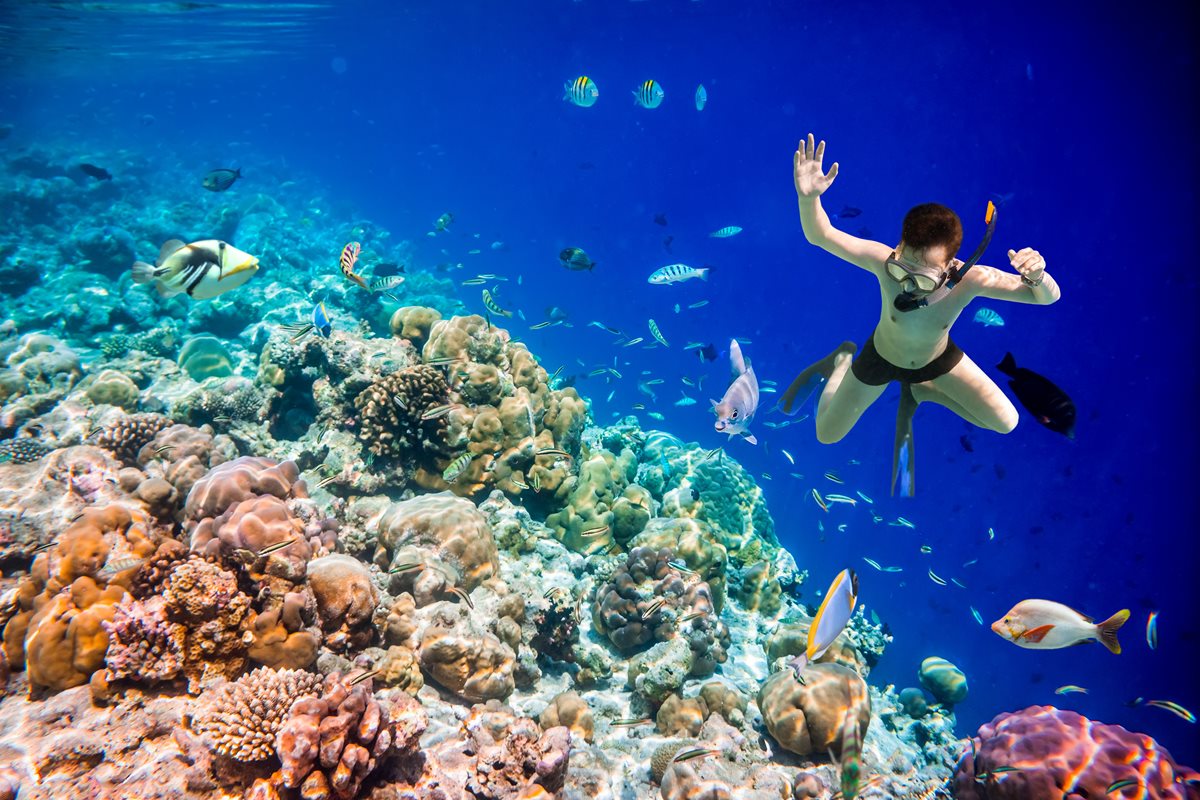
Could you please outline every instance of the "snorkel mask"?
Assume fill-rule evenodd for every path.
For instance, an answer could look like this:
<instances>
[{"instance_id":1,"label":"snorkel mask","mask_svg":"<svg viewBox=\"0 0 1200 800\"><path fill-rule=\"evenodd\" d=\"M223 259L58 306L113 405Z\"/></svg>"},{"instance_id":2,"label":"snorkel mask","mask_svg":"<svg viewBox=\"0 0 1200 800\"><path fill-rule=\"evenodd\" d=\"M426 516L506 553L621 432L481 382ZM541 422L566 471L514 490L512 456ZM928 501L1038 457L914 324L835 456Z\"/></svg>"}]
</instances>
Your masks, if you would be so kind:
<instances>
[{"instance_id":1,"label":"snorkel mask","mask_svg":"<svg viewBox=\"0 0 1200 800\"><path fill-rule=\"evenodd\" d=\"M964 263L952 258L949 268L944 271L923 265L912 264L899 260L897 252L887 260L885 267L890 277L902 285L903 291L895 298L894 307L901 312L907 312L939 302L946 297L983 255L991 241L996 225L996 208L989 200L985 216L986 230L982 240L973 253Z\"/></svg>"}]
</instances>

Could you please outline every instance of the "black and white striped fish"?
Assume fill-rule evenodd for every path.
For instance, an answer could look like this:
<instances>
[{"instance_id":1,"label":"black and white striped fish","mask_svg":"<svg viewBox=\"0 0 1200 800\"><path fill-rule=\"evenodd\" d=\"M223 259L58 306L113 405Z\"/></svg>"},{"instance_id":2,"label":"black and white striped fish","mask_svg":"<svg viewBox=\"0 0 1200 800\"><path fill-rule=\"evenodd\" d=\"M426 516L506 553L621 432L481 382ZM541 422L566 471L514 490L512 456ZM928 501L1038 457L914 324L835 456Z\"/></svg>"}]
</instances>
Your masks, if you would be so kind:
<instances>
[{"instance_id":1,"label":"black and white striped fish","mask_svg":"<svg viewBox=\"0 0 1200 800\"><path fill-rule=\"evenodd\" d=\"M259 262L257 258L220 240L204 240L186 244L179 240L170 240L163 245L154 266L140 261L136 262L131 269L132 280L139 284L153 284L161 296L167 297L184 293L196 300L212 298L245 284L257 271Z\"/></svg>"}]
</instances>

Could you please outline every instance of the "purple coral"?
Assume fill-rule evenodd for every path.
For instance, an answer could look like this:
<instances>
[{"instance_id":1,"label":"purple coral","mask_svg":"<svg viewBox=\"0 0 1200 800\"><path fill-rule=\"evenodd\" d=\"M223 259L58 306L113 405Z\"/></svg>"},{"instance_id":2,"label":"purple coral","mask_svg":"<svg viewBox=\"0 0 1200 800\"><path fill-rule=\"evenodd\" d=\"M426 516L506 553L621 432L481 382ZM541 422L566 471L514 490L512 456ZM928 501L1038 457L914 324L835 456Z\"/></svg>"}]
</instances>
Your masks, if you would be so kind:
<instances>
[{"instance_id":1,"label":"purple coral","mask_svg":"<svg viewBox=\"0 0 1200 800\"><path fill-rule=\"evenodd\" d=\"M183 666L183 644L185 632L182 626L168 621L166 600L159 595L143 600L136 600L128 596L115 606L112 620L100 623L109 635L109 645L105 659L108 669L107 678L111 680L128 679L150 682L170 680L179 674Z\"/></svg>"}]
</instances>

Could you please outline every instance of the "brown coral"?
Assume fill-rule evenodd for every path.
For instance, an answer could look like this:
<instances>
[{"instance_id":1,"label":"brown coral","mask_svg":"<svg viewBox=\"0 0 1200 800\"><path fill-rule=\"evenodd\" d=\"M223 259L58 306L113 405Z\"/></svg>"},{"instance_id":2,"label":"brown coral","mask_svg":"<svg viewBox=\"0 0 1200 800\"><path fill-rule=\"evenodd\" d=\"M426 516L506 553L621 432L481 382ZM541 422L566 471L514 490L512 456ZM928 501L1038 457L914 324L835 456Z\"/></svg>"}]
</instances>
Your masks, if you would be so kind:
<instances>
[{"instance_id":1,"label":"brown coral","mask_svg":"<svg viewBox=\"0 0 1200 800\"><path fill-rule=\"evenodd\" d=\"M570 729L573 734L588 742L592 742L594 731L594 717L586 701L576 692L568 691L557 694L538 718L543 730L563 725Z\"/></svg>"},{"instance_id":2,"label":"brown coral","mask_svg":"<svg viewBox=\"0 0 1200 800\"><path fill-rule=\"evenodd\" d=\"M261 761L273 755L276 737L283 725L294 702L301 697L316 695L321 691L321 676L298 670L275 670L262 667L234 681L222 684L201 696L201 710L192 718L191 729L203 737L214 751L233 760L244 762Z\"/></svg>"},{"instance_id":3,"label":"brown coral","mask_svg":"<svg viewBox=\"0 0 1200 800\"><path fill-rule=\"evenodd\" d=\"M331 554L309 562L307 571L308 585L315 596L319 620L325 635L325 645L337 653L351 648L360 649L372 643L376 633L371 621L380 595L372 583L370 573L365 564L350 556L342 554Z\"/></svg>"},{"instance_id":4,"label":"brown coral","mask_svg":"<svg viewBox=\"0 0 1200 800\"><path fill-rule=\"evenodd\" d=\"M410 340L418 348L423 346L429 335L432 324L441 319L441 315L436 309L420 306L406 306L397 309L390 319L390 328L393 336Z\"/></svg>"},{"instance_id":5,"label":"brown coral","mask_svg":"<svg viewBox=\"0 0 1200 800\"><path fill-rule=\"evenodd\" d=\"M440 369L429 365L419 365L401 370L380 379L365 388L354 400L359 416L358 436L374 455L419 460L428 455L436 458L442 452L447 426L445 415L430 416L428 412L449 403L449 387Z\"/></svg>"},{"instance_id":6,"label":"brown coral","mask_svg":"<svg viewBox=\"0 0 1200 800\"><path fill-rule=\"evenodd\" d=\"M783 748L799 755L831 751L836 756L840 756L841 746L839 731L847 713L854 713L858 717L861 735L865 736L870 720L871 704L865 682L855 671L841 665L820 663L807 665L802 672L803 684L798 681L793 670L785 669L775 673L765 681L759 692L758 701L767 730Z\"/></svg>"},{"instance_id":7,"label":"brown coral","mask_svg":"<svg viewBox=\"0 0 1200 800\"><path fill-rule=\"evenodd\" d=\"M246 456L218 465L195 483L189 492L185 506L185 515L193 523L222 514L233 505L256 496L269 495L280 499L307 498L306 486L299 478L299 470L293 461L278 462L262 457Z\"/></svg>"},{"instance_id":8,"label":"brown coral","mask_svg":"<svg viewBox=\"0 0 1200 800\"><path fill-rule=\"evenodd\" d=\"M432 626L424 631L419 651L421 664L426 673L442 686L467 699L475 701L506 697L516 688L513 674L515 654L511 648L489 632L471 636L449 629Z\"/></svg>"},{"instance_id":9,"label":"brown coral","mask_svg":"<svg viewBox=\"0 0 1200 800\"><path fill-rule=\"evenodd\" d=\"M120 417L89 436L97 446L107 450L125 464L135 464L138 452L161 431L172 424L170 419L162 415L153 413L140 413Z\"/></svg>"}]
</instances>

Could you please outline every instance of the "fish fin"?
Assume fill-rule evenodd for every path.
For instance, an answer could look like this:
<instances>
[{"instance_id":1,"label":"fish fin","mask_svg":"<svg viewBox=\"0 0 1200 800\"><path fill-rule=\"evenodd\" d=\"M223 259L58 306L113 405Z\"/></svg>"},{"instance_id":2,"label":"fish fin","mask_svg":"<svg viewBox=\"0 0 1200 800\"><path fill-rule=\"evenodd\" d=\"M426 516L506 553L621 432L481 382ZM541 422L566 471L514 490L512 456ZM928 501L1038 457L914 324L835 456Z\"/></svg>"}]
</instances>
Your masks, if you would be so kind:
<instances>
[{"instance_id":1,"label":"fish fin","mask_svg":"<svg viewBox=\"0 0 1200 800\"><path fill-rule=\"evenodd\" d=\"M1040 643L1044 638L1055 626L1051 624L1047 624L1027 630L1021 634L1019 638L1035 643Z\"/></svg>"},{"instance_id":2,"label":"fish fin","mask_svg":"<svg viewBox=\"0 0 1200 800\"><path fill-rule=\"evenodd\" d=\"M155 264L159 266L171 255L180 249L186 246L184 242L178 239L171 239L164 243L161 248Z\"/></svg>"},{"instance_id":3,"label":"fish fin","mask_svg":"<svg viewBox=\"0 0 1200 800\"><path fill-rule=\"evenodd\" d=\"M162 298L170 298L184 291L182 288L172 288L162 281L156 279L154 285L157 292Z\"/></svg>"},{"instance_id":4,"label":"fish fin","mask_svg":"<svg viewBox=\"0 0 1200 800\"><path fill-rule=\"evenodd\" d=\"M234 177L237 178L243 177L240 168L235 168L234 173Z\"/></svg>"},{"instance_id":5,"label":"fish fin","mask_svg":"<svg viewBox=\"0 0 1200 800\"><path fill-rule=\"evenodd\" d=\"M1130 618L1130 610L1122 609L1096 626L1097 636L1100 642L1114 654L1121 654L1121 647L1117 637L1117 631Z\"/></svg>"},{"instance_id":6,"label":"fish fin","mask_svg":"<svg viewBox=\"0 0 1200 800\"><path fill-rule=\"evenodd\" d=\"M736 339L732 339L730 345L730 356L731 364L737 376L746 372L746 367L744 359L741 352L740 346Z\"/></svg>"},{"instance_id":7,"label":"fish fin","mask_svg":"<svg viewBox=\"0 0 1200 800\"><path fill-rule=\"evenodd\" d=\"M746 442L753 445L757 443L757 439L753 434L743 433L744 438Z\"/></svg>"},{"instance_id":8,"label":"fish fin","mask_svg":"<svg viewBox=\"0 0 1200 800\"><path fill-rule=\"evenodd\" d=\"M1002 373L1012 376L1016 375L1017 366L1011 352L1008 352L997 367Z\"/></svg>"},{"instance_id":9,"label":"fish fin","mask_svg":"<svg viewBox=\"0 0 1200 800\"><path fill-rule=\"evenodd\" d=\"M708 281L708 273L713 268L709 265L698 270L698 277L705 281Z\"/></svg>"},{"instance_id":10,"label":"fish fin","mask_svg":"<svg viewBox=\"0 0 1200 800\"><path fill-rule=\"evenodd\" d=\"M155 271L155 267L145 262L137 261L131 266L131 273L132 279L135 284L145 284L153 282L156 278Z\"/></svg>"}]
</instances>

